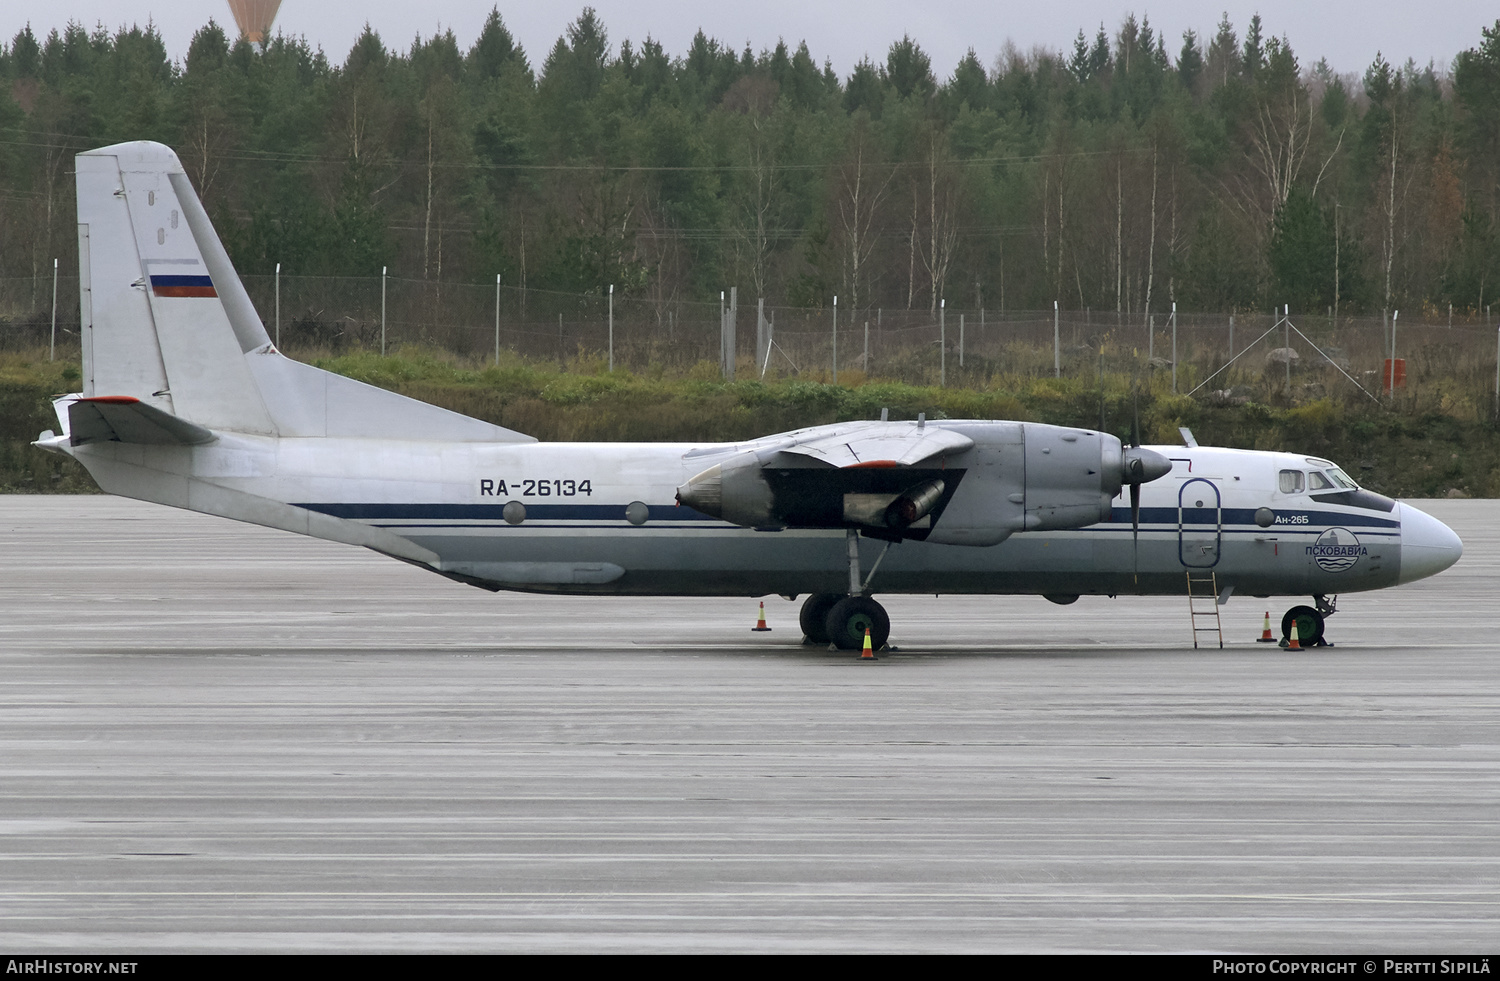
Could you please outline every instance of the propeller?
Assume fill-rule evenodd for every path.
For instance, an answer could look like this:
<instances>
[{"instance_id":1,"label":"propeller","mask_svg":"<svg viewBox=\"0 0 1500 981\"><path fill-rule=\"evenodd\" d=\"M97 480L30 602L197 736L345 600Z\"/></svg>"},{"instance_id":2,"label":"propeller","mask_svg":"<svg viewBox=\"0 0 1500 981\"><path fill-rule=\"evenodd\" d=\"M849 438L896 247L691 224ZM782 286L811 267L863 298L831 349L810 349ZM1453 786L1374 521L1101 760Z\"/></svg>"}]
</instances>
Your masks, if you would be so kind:
<instances>
[{"instance_id":1,"label":"propeller","mask_svg":"<svg viewBox=\"0 0 1500 981\"><path fill-rule=\"evenodd\" d=\"M1129 485L1132 529L1134 577L1138 586L1138 558L1141 484L1164 476L1171 471L1171 462L1159 453L1142 447L1140 443L1139 408L1138 390L1132 394L1134 404L1130 438L1122 455L1122 483Z\"/></svg>"}]
</instances>

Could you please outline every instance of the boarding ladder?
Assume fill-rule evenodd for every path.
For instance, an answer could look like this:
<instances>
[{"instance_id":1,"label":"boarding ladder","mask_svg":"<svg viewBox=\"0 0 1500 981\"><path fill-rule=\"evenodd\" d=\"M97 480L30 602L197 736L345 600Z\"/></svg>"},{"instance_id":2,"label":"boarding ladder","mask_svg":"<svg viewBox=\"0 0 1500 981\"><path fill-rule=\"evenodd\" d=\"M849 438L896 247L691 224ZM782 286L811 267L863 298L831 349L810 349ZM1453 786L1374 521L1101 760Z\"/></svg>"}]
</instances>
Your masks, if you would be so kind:
<instances>
[{"instance_id":1,"label":"boarding ladder","mask_svg":"<svg viewBox=\"0 0 1500 981\"><path fill-rule=\"evenodd\" d=\"M1200 634L1213 634L1217 639L1219 648L1223 649L1222 627L1218 609L1218 591L1215 573L1211 570L1196 572L1188 570L1186 576L1193 641L1195 649L1200 647Z\"/></svg>"}]
</instances>

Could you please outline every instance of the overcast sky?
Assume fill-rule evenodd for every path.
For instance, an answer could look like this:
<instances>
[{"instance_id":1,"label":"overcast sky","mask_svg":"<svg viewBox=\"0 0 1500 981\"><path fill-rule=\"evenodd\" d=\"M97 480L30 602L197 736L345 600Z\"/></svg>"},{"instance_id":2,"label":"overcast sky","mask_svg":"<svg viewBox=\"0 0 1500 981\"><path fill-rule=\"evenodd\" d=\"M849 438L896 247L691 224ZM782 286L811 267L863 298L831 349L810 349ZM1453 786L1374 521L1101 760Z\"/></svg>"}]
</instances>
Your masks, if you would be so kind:
<instances>
[{"instance_id":1,"label":"overcast sky","mask_svg":"<svg viewBox=\"0 0 1500 981\"><path fill-rule=\"evenodd\" d=\"M612 42L656 37L671 55L685 52L697 28L740 49L748 42L757 52L784 37L791 45L804 38L820 63L826 57L844 77L865 53L881 61L891 42L908 33L931 55L936 73L946 77L970 46L990 66L1008 39L1024 50L1036 46L1068 50L1081 26L1091 39L1101 22L1113 34L1129 11L1146 17L1165 35L1174 59L1185 29L1211 36L1223 11L1241 35L1252 14L1260 12L1268 34L1287 37L1304 67L1324 56L1338 72L1362 72L1380 51L1393 63L1433 61L1443 71L1459 51L1479 45L1482 28L1496 23L1500 7L1494 0L1265 0L1255 3L1160 0L1148 5L1094 0L1006 3L993 0L768 0L735 4L666 0L594 0ZM368 0L361 4L306 0L284 0L275 26L325 49L332 61L341 62L367 19L389 46L405 49L416 36L451 28L465 50L475 38L494 0ZM181 58L193 33L211 18L232 26L227 0L64 0L46 5L7 0L0 4L0 35L8 40L28 22L39 37L73 19L87 26L155 22L173 58ZM531 2L499 5L503 18L537 68L566 26L578 16L585 2Z\"/></svg>"}]
</instances>

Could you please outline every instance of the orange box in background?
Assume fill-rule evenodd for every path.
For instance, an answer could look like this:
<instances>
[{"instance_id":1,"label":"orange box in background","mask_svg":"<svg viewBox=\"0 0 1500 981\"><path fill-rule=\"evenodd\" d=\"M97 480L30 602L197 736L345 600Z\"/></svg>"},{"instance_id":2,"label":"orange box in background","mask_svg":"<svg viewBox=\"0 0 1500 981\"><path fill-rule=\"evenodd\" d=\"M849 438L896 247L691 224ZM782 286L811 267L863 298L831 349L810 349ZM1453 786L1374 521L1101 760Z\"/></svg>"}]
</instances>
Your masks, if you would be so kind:
<instances>
[{"instance_id":1,"label":"orange box in background","mask_svg":"<svg viewBox=\"0 0 1500 981\"><path fill-rule=\"evenodd\" d=\"M1405 359L1385 359L1383 380L1385 389L1391 390L1395 387L1404 387L1406 376Z\"/></svg>"}]
</instances>

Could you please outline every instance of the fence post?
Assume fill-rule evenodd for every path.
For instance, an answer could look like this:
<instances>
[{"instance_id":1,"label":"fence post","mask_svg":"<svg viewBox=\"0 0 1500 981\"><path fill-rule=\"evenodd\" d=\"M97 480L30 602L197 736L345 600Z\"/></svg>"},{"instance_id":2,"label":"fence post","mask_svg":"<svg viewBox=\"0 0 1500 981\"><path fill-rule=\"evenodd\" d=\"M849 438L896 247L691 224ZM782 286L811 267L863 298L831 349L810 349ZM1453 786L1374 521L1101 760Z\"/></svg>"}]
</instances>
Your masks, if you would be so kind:
<instances>
[{"instance_id":1,"label":"fence post","mask_svg":"<svg viewBox=\"0 0 1500 981\"><path fill-rule=\"evenodd\" d=\"M496 278L495 303L495 342L494 363L498 367L500 352L500 305L501 283L501 274L497 273Z\"/></svg>"},{"instance_id":2,"label":"fence post","mask_svg":"<svg viewBox=\"0 0 1500 981\"><path fill-rule=\"evenodd\" d=\"M57 306L58 272L58 259L54 257L54 270L52 296L51 323L51 338L49 352L49 361L55 360L55 350Z\"/></svg>"},{"instance_id":3,"label":"fence post","mask_svg":"<svg viewBox=\"0 0 1500 981\"><path fill-rule=\"evenodd\" d=\"M727 326L726 349L726 380L734 381L736 366L737 336L737 286L731 286L729 293L729 304Z\"/></svg>"},{"instance_id":4,"label":"fence post","mask_svg":"<svg viewBox=\"0 0 1500 981\"><path fill-rule=\"evenodd\" d=\"M1059 301L1054 300L1054 377L1060 378L1060 318Z\"/></svg>"},{"instance_id":5,"label":"fence post","mask_svg":"<svg viewBox=\"0 0 1500 981\"><path fill-rule=\"evenodd\" d=\"M1289 304L1285 304L1283 309L1284 331L1284 345L1287 350L1285 361L1286 383L1286 387L1288 400L1291 396L1290 373L1291 356L1290 351L1290 331L1291 327L1289 319Z\"/></svg>"},{"instance_id":6,"label":"fence post","mask_svg":"<svg viewBox=\"0 0 1500 981\"><path fill-rule=\"evenodd\" d=\"M832 382L836 385L838 381L837 356L837 325L838 321L837 312L837 295L833 296L833 322L832 345Z\"/></svg>"},{"instance_id":7,"label":"fence post","mask_svg":"<svg viewBox=\"0 0 1500 981\"><path fill-rule=\"evenodd\" d=\"M945 299L941 299L940 304L940 387L946 387L946 344Z\"/></svg>"},{"instance_id":8,"label":"fence post","mask_svg":"<svg viewBox=\"0 0 1500 981\"><path fill-rule=\"evenodd\" d=\"M769 353L766 336L766 323L764 313L764 297L759 297L757 305L757 338L755 358L760 360Z\"/></svg>"},{"instance_id":9,"label":"fence post","mask_svg":"<svg viewBox=\"0 0 1500 981\"><path fill-rule=\"evenodd\" d=\"M1394 386L1396 351L1396 339L1397 323L1399 316L1399 309L1392 311L1391 326L1391 350L1389 367L1387 371L1390 395L1394 399Z\"/></svg>"},{"instance_id":10,"label":"fence post","mask_svg":"<svg viewBox=\"0 0 1500 981\"><path fill-rule=\"evenodd\" d=\"M387 293L386 287L387 275L387 266L382 266L382 301L381 324L381 354L384 358L386 350L386 317L387 305L386 301Z\"/></svg>"},{"instance_id":11,"label":"fence post","mask_svg":"<svg viewBox=\"0 0 1500 981\"><path fill-rule=\"evenodd\" d=\"M608 369L611 373L614 367L613 346L613 296L614 284L610 284L608 291Z\"/></svg>"},{"instance_id":12,"label":"fence post","mask_svg":"<svg viewBox=\"0 0 1500 981\"><path fill-rule=\"evenodd\" d=\"M1177 312L1176 303L1173 302L1171 311L1172 329L1172 388L1173 394L1177 394L1178 386L1177 381L1178 355L1177 332Z\"/></svg>"},{"instance_id":13,"label":"fence post","mask_svg":"<svg viewBox=\"0 0 1500 981\"><path fill-rule=\"evenodd\" d=\"M763 380L768 369L771 350L774 343L774 320L766 322L766 337L764 361L761 373L761 379Z\"/></svg>"},{"instance_id":14,"label":"fence post","mask_svg":"<svg viewBox=\"0 0 1500 981\"><path fill-rule=\"evenodd\" d=\"M965 363L965 315L961 313L960 317L959 362L960 368L963 368Z\"/></svg>"},{"instance_id":15,"label":"fence post","mask_svg":"<svg viewBox=\"0 0 1500 981\"><path fill-rule=\"evenodd\" d=\"M276 347L280 351L280 288L279 290L280 279L281 263L277 262L275 272L275 329Z\"/></svg>"},{"instance_id":16,"label":"fence post","mask_svg":"<svg viewBox=\"0 0 1500 981\"><path fill-rule=\"evenodd\" d=\"M864 370L868 378L870 369L869 346L869 324L867 319L864 323Z\"/></svg>"}]
</instances>

